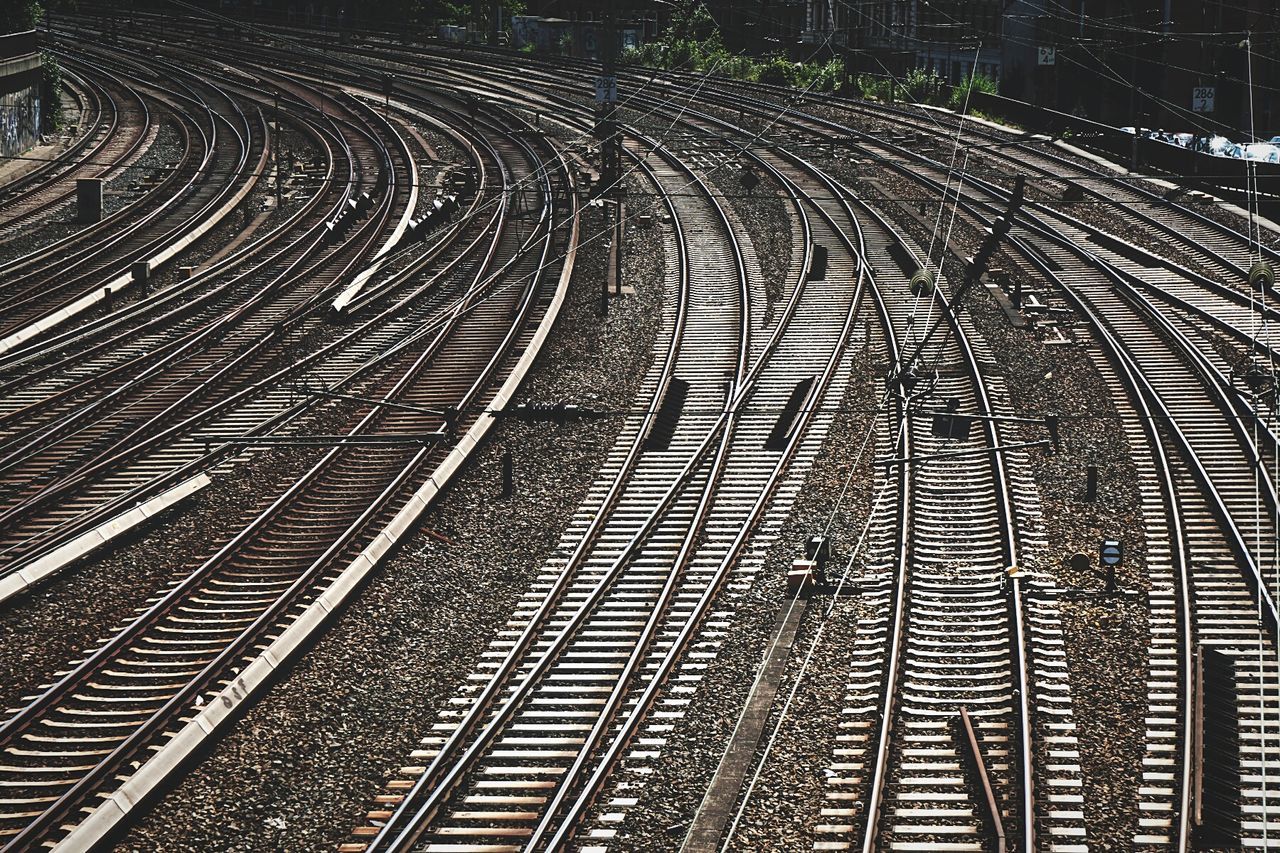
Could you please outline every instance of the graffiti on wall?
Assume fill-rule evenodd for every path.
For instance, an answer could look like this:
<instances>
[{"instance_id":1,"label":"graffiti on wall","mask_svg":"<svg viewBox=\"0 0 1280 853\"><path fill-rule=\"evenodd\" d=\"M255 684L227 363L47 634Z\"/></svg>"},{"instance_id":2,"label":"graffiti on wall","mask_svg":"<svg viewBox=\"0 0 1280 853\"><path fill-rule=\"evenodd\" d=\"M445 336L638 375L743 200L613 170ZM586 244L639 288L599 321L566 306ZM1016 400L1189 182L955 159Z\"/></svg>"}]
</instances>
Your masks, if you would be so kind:
<instances>
[{"instance_id":1,"label":"graffiti on wall","mask_svg":"<svg viewBox=\"0 0 1280 853\"><path fill-rule=\"evenodd\" d=\"M38 142L40 124L40 100L37 87L31 87L26 89L0 96L0 156L11 156L21 153Z\"/></svg>"}]
</instances>

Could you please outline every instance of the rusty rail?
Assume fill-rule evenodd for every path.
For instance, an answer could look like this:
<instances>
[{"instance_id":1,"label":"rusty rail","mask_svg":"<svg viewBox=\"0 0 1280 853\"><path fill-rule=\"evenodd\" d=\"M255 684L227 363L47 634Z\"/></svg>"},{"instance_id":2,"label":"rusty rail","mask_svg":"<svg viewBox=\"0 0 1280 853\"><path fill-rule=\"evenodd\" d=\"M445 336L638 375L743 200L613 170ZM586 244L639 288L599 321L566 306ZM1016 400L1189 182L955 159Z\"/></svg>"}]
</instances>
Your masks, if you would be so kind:
<instances>
[{"instance_id":1,"label":"rusty rail","mask_svg":"<svg viewBox=\"0 0 1280 853\"><path fill-rule=\"evenodd\" d=\"M974 726L966 708L961 705L956 723L956 734L969 765L971 772L977 779L982 789L984 809L983 816L989 835L995 839L997 853L1007 853L1007 841L999 806L985 764Z\"/></svg>"}]
</instances>

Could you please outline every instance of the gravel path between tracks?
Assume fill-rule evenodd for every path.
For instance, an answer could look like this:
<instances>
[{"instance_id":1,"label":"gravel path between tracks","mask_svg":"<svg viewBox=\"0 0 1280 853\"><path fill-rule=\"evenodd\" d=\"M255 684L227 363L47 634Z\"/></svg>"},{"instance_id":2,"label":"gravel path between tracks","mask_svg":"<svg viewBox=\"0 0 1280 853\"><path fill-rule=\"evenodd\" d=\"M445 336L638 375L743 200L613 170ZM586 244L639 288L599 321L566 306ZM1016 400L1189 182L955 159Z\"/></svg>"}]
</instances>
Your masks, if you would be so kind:
<instances>
[{"instance_id":1,"label":"gravel path between tracks","mask_svg":"<svg viewBox=\"0 0 1280 853\"><path fill-rule=\"evenodd\" d=\"M1119 586L1137 591L1133 597L1063 600L1060 606L1084 778L1085 817L1090 843L1098 849L1128 849L1136 825L1135 804L1140 777L1130 770L1141 765L1146 698L1148 631L1145 592L1148 586L1145 564L1145 541L1135 467L1108 391L1084 347L1043 344L1034 331L1012 328L996 301L980 291L968 302L971 318L996 355L1015 415L1033 418L1056 412L1061 416L1062 450L1053 454L1032 452L1032 472L1038 488L1049 549L1032 567L1050 573L1061 587L1095 591L1103 585L1097 569L1077 574L1065 562L1076 551L1095 557L1101 538L1121 538L1126 544L1125 561L1118 574ZM895 203L872 199L878 191L864 185L864 193L905 231L927 242L928 234ZM1045 284L1022 273L1003 249L992 264L1023 280L1025 291ZM975 230L958 219L952 239L972 251L981 239ZM1085 468L1092 463L1099 469L1099 500L1084 501ZM883 171L876 177L897 196L909 196L913 188L903 179ZM1014 440L1039 440L1045 434L1038 424L1011 434ZM953 259L946 270L952 282L959 281L963 270Z\"/></svg>"},{"instance_id":2,"label":"gravel path between tracks","mask_svg":"<svg viewBox=\"0 0 1280 853\"><path fill-rule=\"evenodd\" d=\"M305 657L211 751L209 755L120 842L119 850L328 850L348 836L390 772L404 763L537 573L591 483L621 424L606 419L565 425L502 423L452 490L424 521L424 529L405 544ZM562 317L520 397L535 400L565 400L597 406L628 408L650 362L665 277L659 228L630 231L623 275L638 287L636 297L612 301L607 324L597 316L599 284L606 263L598 241L582 251ZM512 500L498 497L502 450L514 453L516 493ZM602 227L598 209L586 209L583 238Z\"/></svg>"},{"instance_id":3,"label":"gravel path between tracks","mask_svg":"<svg viewBox=\"0 0 1280 853\"><path fill-rule=\"evenodd\" d=\"M731 206L739 221L744 225L753 247L763 283L766 303L762 308L753 306L752 311L762 318L759 325L770 326L774 318L775 307L784 294L786 280L794 278L793 265L799 262L799 258L793 257L792 229L779 227L779 223L791 222L792 208L780 195L781 189L771 177L765 176L760 185L751 195L747 195L736 169L726 166L710 174L708 179L723 200Z\"/></svg>"}]
</instances>

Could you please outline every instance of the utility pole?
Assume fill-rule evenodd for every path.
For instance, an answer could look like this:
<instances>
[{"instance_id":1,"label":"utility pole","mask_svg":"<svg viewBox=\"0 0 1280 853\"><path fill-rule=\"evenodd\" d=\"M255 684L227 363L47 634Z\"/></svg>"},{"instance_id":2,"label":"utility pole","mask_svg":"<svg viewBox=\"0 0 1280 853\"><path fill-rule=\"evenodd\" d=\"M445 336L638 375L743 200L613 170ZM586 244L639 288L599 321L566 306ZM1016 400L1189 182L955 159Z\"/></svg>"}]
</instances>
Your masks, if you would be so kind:
<instances>
[{"instance_id":1,"label":"utility pole","mask_svg":"<svg viewBox=\"0 0 1280 853\"><path fill-rule=\"evenodd\" d=\"M620 293L621 283L622 239L621 190L621 139L617 118L617 70L618 34L616 12L612 4L605 6L603 21L603 38L600 44L602 73L596 84L596 96L598 115L596 134L601 144L601 173L602 199L607 210L612 206L612 216L614 275ZM607 275L602 283L601 314L607 313L609 295Z\"/></svg>"}]
</instances>

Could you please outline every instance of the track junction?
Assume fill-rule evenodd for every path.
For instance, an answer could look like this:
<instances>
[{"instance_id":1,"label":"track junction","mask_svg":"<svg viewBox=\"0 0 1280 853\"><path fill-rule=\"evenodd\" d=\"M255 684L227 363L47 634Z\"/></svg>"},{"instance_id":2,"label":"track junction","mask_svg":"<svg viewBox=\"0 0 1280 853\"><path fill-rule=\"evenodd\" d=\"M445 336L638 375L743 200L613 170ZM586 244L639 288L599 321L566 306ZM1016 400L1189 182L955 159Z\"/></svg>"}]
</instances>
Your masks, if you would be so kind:
<instances>
[{"instance_id":1,"label":"track junction","mask_svg":"<svg viewBox=\"0 0 1280 853\"><path fill-rule=\"evenodd\" d=\"M62 155L0 183L0 741L0 849L178 848L478 851L561 850L1184 850L1273 846L1280 827L1277 617L1280 523L1274 283L1256 269L1277 262L1277 235L1225 204L1173 198L1160 185L1062 142L946 111L855 101L689 73L624 69L614 124L602 132L590 65L475 49L142 16L124 33L88 17L61 19L50 33L79 122ZM98 221L77 223L76 180L102 181L106 203ZM1122 543L1116 567L1094 566L1102 538Z\"/></svg>"}]
</instances>

